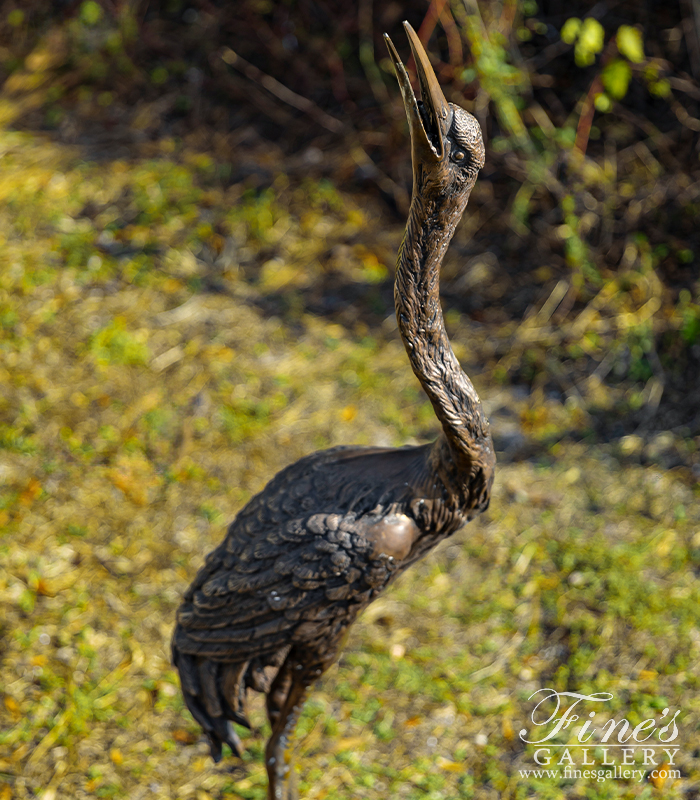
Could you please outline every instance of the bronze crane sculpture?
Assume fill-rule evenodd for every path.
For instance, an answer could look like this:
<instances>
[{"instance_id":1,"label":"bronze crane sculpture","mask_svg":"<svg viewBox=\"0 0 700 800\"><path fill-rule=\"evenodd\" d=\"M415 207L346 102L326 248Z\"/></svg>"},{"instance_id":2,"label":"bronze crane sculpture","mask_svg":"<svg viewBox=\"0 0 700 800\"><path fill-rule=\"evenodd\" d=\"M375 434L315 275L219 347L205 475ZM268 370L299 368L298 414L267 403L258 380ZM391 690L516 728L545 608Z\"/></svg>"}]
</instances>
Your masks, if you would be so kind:
<instances>
[{"instance_id":1,"label":"bronze crane sculpture","mask_svg":"<svg viewBox=\"0 0 700 800\"><path fill-rule=\"evenodd\" d=\"M443 430L435 443L399 448L339 447L309 455L278 473L238 514L222 543L208 555L179 609L172 651L187 706L209 739L213 759L220 760L224 741L239 756L242 746L231 722L247 727L246 690L263 691L272 732L265 751L270 800L296 799L292 763L292 739L310 685L335 661L353 620L395 577L488 506L495 465L493 445L479 397L450 347L439 300L439 267L485 159L479 124L467 111L446 102L426 54L413 28L404 23L416 64L422 99L417 102L405 69L389 37L385 37L397 74L410 127L413 168L413 193L407 225L396 263L395 302L398 325L412 368L430 400Z\"/></svg>"}]
</instances>

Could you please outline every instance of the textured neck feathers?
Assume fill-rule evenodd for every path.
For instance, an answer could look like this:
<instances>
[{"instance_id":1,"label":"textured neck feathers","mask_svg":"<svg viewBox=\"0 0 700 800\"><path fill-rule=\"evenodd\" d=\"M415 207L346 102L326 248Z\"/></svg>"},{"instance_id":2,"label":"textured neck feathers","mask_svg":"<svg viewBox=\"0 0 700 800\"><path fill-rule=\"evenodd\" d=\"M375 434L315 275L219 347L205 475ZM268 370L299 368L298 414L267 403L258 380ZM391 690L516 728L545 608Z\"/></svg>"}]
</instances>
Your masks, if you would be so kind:
<instances>
[{"instance_id":1,"label":"textured neck feathers","mask_svg":"<svg viewBox=\"0 0 700 800\"><path fill-rule=\"evenodd\" d=\"M439 276L442 260L466 205L471 189L451 196L432 187L423 186L415 185L405 234L399 250L395 286L395 304L399 329L413 370L430 400L443 429L453 455L461 466L482 460L484 448L491 449L490 436L479 398L469 378L463 371L451 347L445 328L439 297Z\"/></svg>"}]
</instances>

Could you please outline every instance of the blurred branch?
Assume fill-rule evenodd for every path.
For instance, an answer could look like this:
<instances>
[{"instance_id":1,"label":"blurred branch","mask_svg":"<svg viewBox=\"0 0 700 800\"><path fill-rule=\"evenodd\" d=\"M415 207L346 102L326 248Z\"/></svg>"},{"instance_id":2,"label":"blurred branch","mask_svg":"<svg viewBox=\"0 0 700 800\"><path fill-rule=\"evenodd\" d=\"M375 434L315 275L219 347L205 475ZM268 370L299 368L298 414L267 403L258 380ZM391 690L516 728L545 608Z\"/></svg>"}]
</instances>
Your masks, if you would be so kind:
<instances>
[{"instance_id":1,"label":"blurred branch","mask_svg":"<svg viewBox=\"0 0 700 800\"><path fill-rule=\"evenodd\" d=\"M359 57L364 71L375 99L381 106L389 105L389 96L375 59L374 45L373 0L360 0L358 7Z\"/></svg>"},{"instance_id":2,"label":"blurred branch","mask_svg":"<svg viewBox=\"0 0 700 800\"><path fill-rule=\"evenodd\" d=\"M681 0L681 7L683 15L683 19L682 24L692 70L694 76L696 80L700 81L700 0Z\"/></svg>"},{"instance_id":3,"label":"blurred branch","mask_svg":"<svg viewBox=\"0 0 700 800\"><path fill-rule=\"evenodd\" d=\"M305 113L325 128L333 133L344 134L350 149L351 156L357 165L362 167L367 177L374 181L381 190L393 197L398 209L403 213L407 212L409 203L406 191L379 169L360 143L356 131L340 120L328 114L309 99L294 92L272 77L263 72L229 48L224 48L221 57L223 61L241 72L249 79L260 85L284 103Z\"/></svg>"},{"instance_id":4,"label":"blurred branch","mask_svg":"<svg viewBox=\"0 0 700 800\"><path fill-rule=\"evenodd\" d=\"M244 75L262 86L281 101L307 114L326 129L334 133L347 132L347 126L341 121L325 112L308 98L299 95L288 88L271 76L262 71L229 48L224 48L221 57L223 61L241 71Z\"/></svg>"},{"instance_id":5,"label":"blurred branch","mask_svg":"<svg viewBox=\"0 0 700 800\"><path fill-rule=\"evenodd\" d=\"M691 116L681 103L677 100L674 99L671 104L672 110L681 124L690 129L696 132L700 131L700 119Z\"/></svg>"},{"instance_id":6,"label":"blurred branch","mask_svg":"<svg viewBox=\"0 0 700 800\"><path fill-rule=\"evenodd\" d=\"M464 64L463 50L460 33L448 4L446 0L431 0L428 10L418 30L418 36L422 43L426 45L439 19L447 37L449 51L450 63L453 68Z\"/></svg>"},{"instance_id":7,"label":"blurred branch","mask_svg":"<svg viewBox=\"0 0 700 800\"><path fill-rule=\"evenodd\" d=\"M491 40L488 28L483 19L477 0L463 0L465 13L464 20L465 34L470 46L481 88L488 94L493 103L500 123L527 156L533 156L535 151L527 129L520 114L516 101L518 89L527 83L527 75L506 62L504 49Z\"/></svg>"},{"instance_id":8,"label":"blurred branch","mask_svg":"<svg viewBox=\"0 0 700 800\"><path fill-rule=\"evenodd\" d=\"M606 66L617 52L616 40L611 37L602 56L599 68L584 100L576 132L575 147L581 155L585 155L595 112L595 99L597 95L603 92L603 85L601 76Z\"/></svg>"},{"instance_id":9,"label":"blurred branch","mask_svg":"<svg viewBox=\"0 0 700 800\"><path fill-rule=\"evenodd\" d=\"M684 78L679 78L671 76L668 79L671 86L675 90L680 91L692 97L696 100L700 100L700 88L691 81Z\"/></svg>"},{"instance_id":10,"label":"blurred branch","mask_svg":"<svg viewBox=\"0 0 700 800\"><path fill-rule=\"evenodd\" d=\"M585 155L595 112L595 96L603 91L600 74L597 74L592 82L584 100L576 132L575 149L581 156Z\"/></svg>"}]
</instances>

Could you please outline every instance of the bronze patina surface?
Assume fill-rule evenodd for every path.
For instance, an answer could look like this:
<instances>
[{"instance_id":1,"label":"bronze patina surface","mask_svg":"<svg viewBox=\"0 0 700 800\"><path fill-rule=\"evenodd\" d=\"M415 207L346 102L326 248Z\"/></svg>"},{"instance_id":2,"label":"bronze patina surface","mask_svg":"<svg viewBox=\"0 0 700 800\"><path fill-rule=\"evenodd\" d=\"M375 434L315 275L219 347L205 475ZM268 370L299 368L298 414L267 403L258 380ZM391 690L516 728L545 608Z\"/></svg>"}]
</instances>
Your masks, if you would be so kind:
<instances>
[{"instance_id":1,"label":"bronze patina surface","mask_svg":"<svg viewBox=\"0 0 700 800\"><path fill-rule=\"evenodd\" d=\"M295 797L291 744L298 718L311 685L336 659L346 631L360 612L402 571L488 506L495 465L494 449L478 395L451 349L438 298L440 265L485 159L480 127L469 113L445 100L425 51L412 28L405 23L419 78L422 99L416 100L405 69L389 37L385 37L397 74L410 127L413 165L413 195L405 233L398 255L394 300L400 332L412 367L433 406L444 432L433 444L401 448L342 447L313 454L284 469L242 509L191 585L179 610L172 651L188 707L209 738L213 757L219 760L224 741L238 754L241 746L231 722L247 726L246 690L265 692L272 734L265 750L271 800L290 800Z\"/></svg>"}]
</instances>

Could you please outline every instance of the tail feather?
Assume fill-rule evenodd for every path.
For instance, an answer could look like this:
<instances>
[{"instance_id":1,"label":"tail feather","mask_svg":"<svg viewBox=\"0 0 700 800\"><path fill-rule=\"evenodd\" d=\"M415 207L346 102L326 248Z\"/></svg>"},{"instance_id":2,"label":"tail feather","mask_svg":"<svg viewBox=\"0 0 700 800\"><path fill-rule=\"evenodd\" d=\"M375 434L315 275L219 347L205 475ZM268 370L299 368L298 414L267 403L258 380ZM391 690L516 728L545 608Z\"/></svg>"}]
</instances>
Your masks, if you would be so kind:
<instances>
[{"instance_id":1,"label":"tail feather","mask_svg":"<svg viewBox=\"0 0 700 800\"><path fill-rule=\"evenodd\" d=\"M223 665L221 684L223 696L228 707L229 718L250 730L251 725L247 717L245 676L250 662L245 662L238 664L227 664Z\"/></svg>"},{"instance_id":2,"label":"tail feather","mask_svg":"<svg viewBox=\"0 0 700 800\"><path fill-rule=\"evenodd\" d=\"M223 717L224 713L219 696L218 676L219 672L219 665L209 660L200 660L199 665L199 673L202 690L201 695L204 707L210 717L216 718Z\"/></svg>"},{"instance_id":3,"label":"tail feather","mask_svg":"<svg viewBox=\"0 0 700 800\"><path fill-rule=\"evenodd\" d=\"M185 702L193 717L201 726L209 740L212 758L218 762L222 756L222 744L226 742L236 756L241 757L243 746L231 723L234 722L250 729L251 725L246 716L244 704L245 694L242 681L249 662L241 664L223 664L183 652L173 640L173 662L179 673Z\"/></svg>"}]
</instances>

